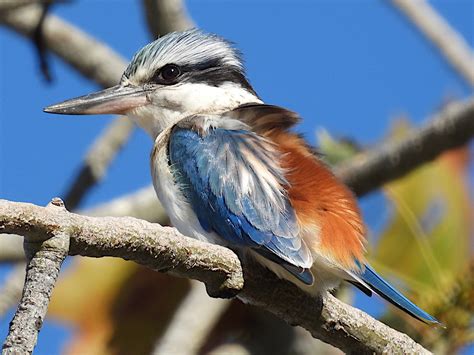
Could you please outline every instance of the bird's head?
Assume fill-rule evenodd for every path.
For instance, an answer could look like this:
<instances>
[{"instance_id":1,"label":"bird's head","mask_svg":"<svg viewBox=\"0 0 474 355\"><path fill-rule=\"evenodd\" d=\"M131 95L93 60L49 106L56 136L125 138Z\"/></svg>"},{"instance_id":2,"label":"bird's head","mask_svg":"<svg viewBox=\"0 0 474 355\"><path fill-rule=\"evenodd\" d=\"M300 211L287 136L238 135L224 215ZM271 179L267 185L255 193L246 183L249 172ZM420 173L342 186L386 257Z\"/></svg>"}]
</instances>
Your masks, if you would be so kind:
<instances>
[{"instance_id":1,"label":"bird's head","mask_svg":"<svg viewBox=\"0 0 474 355\"><path fill-rule=\"evenodd\" d=\"M244 103L261 102L246 78L239 52L227 41L218 36L195 30L170 33L145 46L137 52L123 74L119 85L94 93L69 100L45 108L44 112L64 114L124 114L130 117L153 137L157 136L162 130L180 119L195 114L217 113L230 110Z\"/></svg>"}]
</instances>

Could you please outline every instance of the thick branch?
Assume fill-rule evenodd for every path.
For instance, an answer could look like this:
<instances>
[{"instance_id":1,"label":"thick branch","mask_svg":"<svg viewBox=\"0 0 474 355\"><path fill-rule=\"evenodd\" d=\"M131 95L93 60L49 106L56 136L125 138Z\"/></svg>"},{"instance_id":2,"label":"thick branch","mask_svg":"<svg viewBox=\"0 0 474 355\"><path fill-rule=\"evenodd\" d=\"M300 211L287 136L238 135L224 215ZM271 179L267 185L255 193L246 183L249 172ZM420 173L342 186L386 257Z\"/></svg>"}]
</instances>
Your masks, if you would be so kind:
<instances>
[{"instance_id":1,"label":"thick branch","mask_svg":"<svg viewBox=\"0 0 474 355\"><path fill-rule=\"evenodd\" d=\"M474 88L474 54L469 45L460 34L456 32L442 16L438 14L434 8L426 0L391 0L392 4L405 14L410 21L426 36L441 53L457 72Z\"/></svg>"},{"instance_id":2,"label":"thick branch","mask_svg":"<svg viewBox=\"0 0 474 355\"><path fill-rule=\"evenodd\" d=\"M244 270L245 282L245 289L239 295L244 301L272 312L292 325L299 325L309 331L314 337L324 341L348 353L359 354L386 353L410 353L422 354L430 353L406 335L395 330L376 320L360 310L344 303L328 293L320 298L313 298L288 282L280 281L268 270L254 262Z\"/></svg>"},{"instance_id":3,"label":"thick branch","mask_svg":"<svg viewBox=\"0 0 474 355\"><path fill-rule=\"evenodd\" d=\"M163 224L168 222L167 216L159 202L152 186L148 186L130 194L115 199L109 202L101 204L91 209L81 210L79 213L90 216L130 216L152 222ZM11 272L4 284L0 289L0 318L12 307L17 304L20 299L25 277L25 264L24 266L25 255L23 249L23 237L16 235L4 234L0 236L0 263L14 262L18 264Z\"/></svg>"},{"instance_id":4,"label":"thick branch","mask_svg":"<svg viewBox=\"0 0 474 355\"><path fill-rule=\"evenodd\" d=\"M429 120L425 126L412 131L406 138L395 142L390 141L383 144L379 147L368 152L362 153L336 169L335 172L358 196L363 195L375 189L388 182L401 177L417 167L434 159L444 151L464 145L474 136L474 98L472 97L463 102L455 102L450 104L442 111Z\"/></svg>"},{"instance_id":5,"label":"thick branch","mask_svg":"<svg viewBox=\"0 0 474 355\"><path fill-rule=\"evenodd\" d=\"M157 198L153 186L149 185L136 191L114 199L110 201L98 205L92 208L78 211L79 214L96 217L107 216L119 217L128 216L137 218L150 222L154 222L162 224L168 224L169 222L167 215ZM23 261L25 257L23 249L23 239L21 236L5 234L0 237L0 263L16 262Z\"/></svg>"},{"instance_id":6,"label":"thick branch","mask_svg":"<svg viewBox=\"0 0 474 355\"><path fill-rule=\"evenodd\" d=\"M115 256L128 260L132 260L156 270L162 271L173 268L173 274L193 278L207 283L209 293L218 294L219 290L234 295L241 289L243 282L242 275L235 271L239 268L239 263L234 253L228 249L200 242L190 238L181 236L175 229L154 224L128 217L117 218L113 217L98 218L82 216L65 211L53 212L47 209L29 204L17 203L0 200L0 233L19 234L39 239L52 237L57 230L68 230L72 235L71 240L70 255L80 255L92 257Z\"/></svg>"},{"instance_id":7,"label":"thick branch","mask_svg":"<svg viewBox=\"0 0 474 355\"><path fill-rule=\"evenodd\" d=\"M36 344L38 333L42 325L56 280L59 275L60 268L62 263L68 254L69 246L69 234L58 228L49 239L43 240L36 238L29 239L27 235L24 242L25 250L28 260L25 283L21 300L16 313L10 325L9 332L4 344L2 354L31 354ZM56 209L63 209L62 200L58 206L55 200L44 209L54 213Z\"/></svg>"},{"instance_id":8,"label":"thick branch","mask_svg":"<svg viewBox=\"0 0 474 355\"><path fill-rule=\"evenodd\" d=\"M403 353L427 353L427 351L407 336L392 329L372 318L363 312L341 302L329 295L322 298L313 298L290 283L279 279L272 273L257 263L245 268L245 288L240 261L237 256L229 249L195 240L179 234L176 230L132 218L116 218L110 217L96 218L77 215L63 210L43 208L29 204L0 200L0 232L24 235L32 240L42 240L46 237L52 237L61 230L71 235L70 254L95 257L114 256L128 260L132 260L156 270L166 270L175 275L192 278L205 282L210 295L226 297L239 293L239 297L247 302L261 307L277 315L294 325L300 325L317 337L348 352L367 353L380 353L384 351Z\"/></svg>"}]
</instances>

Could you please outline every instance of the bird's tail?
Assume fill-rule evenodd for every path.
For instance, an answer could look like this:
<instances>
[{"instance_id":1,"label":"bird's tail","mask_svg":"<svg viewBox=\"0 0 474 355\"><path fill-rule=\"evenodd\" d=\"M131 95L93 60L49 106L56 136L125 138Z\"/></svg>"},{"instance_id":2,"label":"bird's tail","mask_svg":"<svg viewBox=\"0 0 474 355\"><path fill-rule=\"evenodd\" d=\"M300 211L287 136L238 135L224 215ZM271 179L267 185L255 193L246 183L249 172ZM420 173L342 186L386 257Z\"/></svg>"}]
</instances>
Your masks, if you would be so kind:
<instances>
[{"instance_id":1,"label":"bird's tail","mask_svg":"<svg viewBox=\"0 0 474 355\"><path fill-rule=\"evenodd\" d=\"M369 265L365 265L365 269L363 273L357 276L368 285L370 289L397 307L414 317L428 324L439 324L440 322L435 318L414 304L394 288L373 270Z\"/></svg>"}]
</instances>

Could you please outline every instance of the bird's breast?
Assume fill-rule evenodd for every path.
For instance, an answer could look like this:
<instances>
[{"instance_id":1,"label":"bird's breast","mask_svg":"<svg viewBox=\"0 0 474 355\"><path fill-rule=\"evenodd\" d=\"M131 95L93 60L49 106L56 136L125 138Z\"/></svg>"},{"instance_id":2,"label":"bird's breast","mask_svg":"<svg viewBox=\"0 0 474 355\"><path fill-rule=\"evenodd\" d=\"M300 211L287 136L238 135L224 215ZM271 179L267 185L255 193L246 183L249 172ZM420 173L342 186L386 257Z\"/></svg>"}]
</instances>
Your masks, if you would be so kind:
<instances>
[{"instance_id":1,"label":"bird's breast","mask_svg":"<svg viewBox=\"0 0 474 355\"><path fill-rule=\"evenodd\" d=\"M203 230L195 213L175 180L169 163L168 146L171 131L171 127L163 131L156 139L150 158L152 178L155 190L160 201L167 213L173 226L177 228L181 233L189 237L221 245L220 240L214 233L209 233Z\"/></svg>"}]
</instances>

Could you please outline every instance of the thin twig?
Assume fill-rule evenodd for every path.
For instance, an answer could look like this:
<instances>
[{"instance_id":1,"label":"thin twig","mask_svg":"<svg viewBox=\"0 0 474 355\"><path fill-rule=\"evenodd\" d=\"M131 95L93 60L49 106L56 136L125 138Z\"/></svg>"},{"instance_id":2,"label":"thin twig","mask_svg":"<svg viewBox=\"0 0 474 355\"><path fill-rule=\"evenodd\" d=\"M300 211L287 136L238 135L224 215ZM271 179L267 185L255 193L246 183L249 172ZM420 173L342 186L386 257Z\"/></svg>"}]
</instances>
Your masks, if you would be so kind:
<instances>
[{"instance_id":1,"label":"thin twig","mask_svg":"<svg viewBox=\"0 0 474 355\"><path fill-rule=\"evenodd\" d=\"M432 43L441 53L448 62L470 85L474 87L474 54L469 45L460 34L456 32L442 16L425 0L391 0L392 4L407 16L408 20L410 20Z\"/></svg>"},{"instance_id":2,"label":"thin twig","mask_svg":"<svg viewBox=\"0 0 474 355\"><path fill-rule=\"evenodd\" d=\"M25 283L21 300L16 313L10 325L9 332L4 344L2 354L31 354L36 344L38 333L41 328L49 303L50 299L56 280L59 275L60 268L69 251L69 234L63 230L56 230L49 239L40 239L36 237L32 239L25 237L24 245L28 260ZM57 210L61 210L65 207L59 199L54 199L44 210L55 214Z\"/></svg>"},{"instance_id":3,"label":"thin twig","mask_svg":"<svg viewBox=\"0 0 474 355\"><path fill-rule=\"evenodd\" d=\"M237 295L246 302L260 307L275 314L293 325L299 325L308 330L314 336L343 350L366 354L375 352L416 353L427 354L427 350L416 343L406 335L398 332L328 294L321 298L314 298L289 282L277 278L277 276L256 262L252 262L244 269L245 283L239 258L229 249L189 238L178 233L175 229L154 224L132 218L103 217L99 218L82 216L59 209L45 208L29 204L0 200L0 231L4 233L23 234L32 241L54 236L60 231L71 234L70 255L80 255L94 257L114 256L133 261L157 270L166 271L174 275L200 280L205 283L208 293L215 297L231 297Z\"/></svg>"},{"instance_id":4,"label":"thin twig","mask_svg":"<svg viewBox=\"0 0 474 355\"><path fill-rule=\"evenodd\" d=\"M158 341L155 346L153 353L157 355L164 354L197 354L199 350L206 340L210 332L230 304L230 301L226 300L209 298L202 284L196 282L192 282L192 287L173 316L171 323L169 324L165 333Z\"/></svg>"},{"instance_id":5,"label":"thin twig","mask_svg":"<svg viewBox=\"0 0 474 355\"><path fill-rule=\"evenodd\" d=\"M363 195L388 182L401 177L417 167L434 159L444 151L467 144L474 136L474 96L464 101L450 103L439 113L429 120L425 126L414 130L404 139L394 142L387 142L378 147L357 156L335 169L335 173L359 196Z\"/></svg>"},{"instance_id":6,"label":"thin twig","mask_svg":"<svg viewBox=\"0 0 474 355\"><path fill-rule=\"evenodd\" d=\"M123 216L129 216L145 220L149 222L154 222L162 224L168 224L168 218L156 195L155 191L152 185L139 189L133 192L117 198L105 203L100 204L92 208L80 211L80 214L91 216L114 216L118 217Z\"/></svg>"},{"instance_id":7,"label":"thin twig","mask_svg":"<svg viewBox=\"0 0 474 355\"><path fill-rule=\"evenodd\" d=\"M105 175L109 166L127 142L130 135L134 127L132 121L126 117L118 117L102 132L90 148L84 160L84 163L74 179L64 197L64 201L67 208L72 210L76 209L81 201L89 190L99 182Z\"/></svg>"},{"instance_id":8,"label":"thin twig","mask_svg":"<svg viewBox=\"0 0 474 355\"><path fill-rule=\"evenodd\" d=\"M42 12L38 23L33 35L33 41L37 50L38 58L40 65L40 69L43 76L47 82L52 82L52 77L49 64L48 57L48 53L46 49L44 44L43 29L44 20L51 8L52 2L42 3Z\"/></svg>"},{"instance_id":9,"label":"thin twig","mask_svg":"<svg viewBox=\"0 0 474 355\"><path fill-rule=\"evenodd\" d=\"M182 31L191 28L195 26L188 14L184 2L181 0L143 0L143 8L148 25L153 38L157 38L167 33L174 31Z\"/></svg>"},{"instance_id":10,"label":"thin twig","mask_svg":"<svg viewBox=\"0 0 474 355\"><path fill-rule=\"evenodd\" d=\"M117 84L126 66L126 61L110 48L74 26L62 20L56 16L48 14L44 21L43 29L44 43L46 47L61 58L73 68L81 73L86 77L104 87L108 87ZM0 11L0 23L12 29L28 38L32 38L37 25L41 16L41 6L37 5L29 5L14 10L6 11Z\"/></svg>"}]
</instances>

